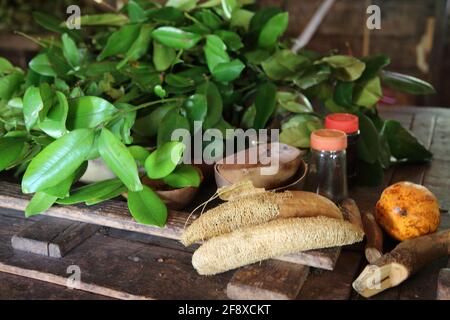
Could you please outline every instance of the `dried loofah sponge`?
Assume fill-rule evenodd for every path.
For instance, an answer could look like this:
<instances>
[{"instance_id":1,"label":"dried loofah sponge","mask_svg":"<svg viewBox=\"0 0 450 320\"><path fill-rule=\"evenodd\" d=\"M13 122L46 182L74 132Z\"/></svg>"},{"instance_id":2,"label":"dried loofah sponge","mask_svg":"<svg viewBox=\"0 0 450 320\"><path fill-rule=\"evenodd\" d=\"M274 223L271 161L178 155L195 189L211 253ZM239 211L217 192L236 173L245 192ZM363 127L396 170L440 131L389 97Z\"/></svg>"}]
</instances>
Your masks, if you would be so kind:
<instances>
[{"instance_id":1,"label":"dried loofah sponge","mask_svg":"<svg viewBox=\"0 0 450 320\"><path fill-rule=\"evenodd\" d=\"M186 229L181 238L181 242L186 246L199 241L209 239L213 237L228 233L245 226L257 225L274 219L280 211L277 201L274 201L275 197L279 198L281 196L287 199L292 197L291 193L279 194L267 192L266 193L258 194L230 201L208 211L195 221Z\"/></svg>"},{"instance_id":2,"label":"dried loofah sponge","mask_svg":"<svg viewBox=\"0 0 450 320\"><path fill-rule=\"evenodd\" d=\"M186 229L181 238L181 242L187 246L195 242L207 240L213 237L228 233L247 226L255 226L275 219L322 216L338 219L343 219L342 213L333 202L324 197L313 193L297 191L289 191L282 193L274 193L270 192L258 193L243 197L231 197L230 201L210 210L197 219Z\"/></svg>"},{"instance_id":3,"label":"dried loofah sponge","mask_svg":"<svg viewBox=\"0 0 450 320\"><path fill-rule=\"evenodd\" d=\"M324 217L312 217L310 218L301 218L279 219L257 226L249 227L213 238L202 245L193 255L192 264L200 275L212 275L225 272L243 266L279 256L296 253L303 251L347 245L363 241L364 232L347 221Z\"/></svg>"}]
</instances>

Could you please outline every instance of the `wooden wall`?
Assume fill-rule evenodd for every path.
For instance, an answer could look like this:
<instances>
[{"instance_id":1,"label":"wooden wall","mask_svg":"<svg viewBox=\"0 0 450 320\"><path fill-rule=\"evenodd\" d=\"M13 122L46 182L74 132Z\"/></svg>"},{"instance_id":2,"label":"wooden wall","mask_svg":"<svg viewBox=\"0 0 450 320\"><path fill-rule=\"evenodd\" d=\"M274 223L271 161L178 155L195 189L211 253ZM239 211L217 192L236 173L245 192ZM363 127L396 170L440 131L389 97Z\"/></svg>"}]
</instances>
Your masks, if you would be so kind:
<instances>
[{"instance_id":1,"label":"wooden wall","mask_svg":"<svg viewBox=\"0 0 450 320\"><path fill-rule=\"evenodd\" d=\"M431 76L431 65L428 73L418 68L417 57L417 47L421 42L426 34L433 39L434 33L427 32L427 25L434 21L437 0L337 0L334 4L307 48L323 52L337 48L341 53L347 53L359 56L363 55L363 41L367 17L366 10L369 4L379 5L381 9L381 30L374 30L369 32L370 43L369 50L370 54L384 53L391 57L392 63L389 69L413 75L432 82L440 82L437 78ZM322 0L259 0L263 6L276 6L281 7L290 12L289 36L295 38L302 32L314 13L322 2ZM424 98L410 97L402 95L396 95L398 102L402 104L422 104L426 102ZM426 57L430 63L431 52ZM447 103L450 105L450 98Z\"/></svg>"}]
</instances>

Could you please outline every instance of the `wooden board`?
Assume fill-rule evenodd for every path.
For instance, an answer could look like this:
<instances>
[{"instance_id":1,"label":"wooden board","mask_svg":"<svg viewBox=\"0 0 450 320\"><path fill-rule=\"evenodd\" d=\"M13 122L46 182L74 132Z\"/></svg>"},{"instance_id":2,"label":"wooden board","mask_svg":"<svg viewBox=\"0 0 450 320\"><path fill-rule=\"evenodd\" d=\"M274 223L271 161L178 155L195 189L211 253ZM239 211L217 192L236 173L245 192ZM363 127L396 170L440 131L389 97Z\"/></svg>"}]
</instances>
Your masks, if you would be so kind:
<instances>
[{"instance_id":1,"label":"wooden board","mask_svg":"<svg viewBox=\"0 0 450 320\"><path fill-rule=\"evenodd\" d=\"M61 258L68 252L81 243L86 239L94 234L100 227L96 225L82 223L69 220L49 217L45 217L37 222L16 234L11 239L11 244L14 249L56 258Z\"/></svg>"},{"instance_id":2,"label":"wooden board","mask_svg":"<svg viewBox=\"0 0 450 320\"><path fill-rule=\"evenodd\" d=\"M438 278L437 297L438 300L450 300L450 268L446 268L440 270Z\"/></svg>"},{"instance_id":3,"label":"wooden board","mask_svg":"<svg viewBox=\"0 0 450 320\"><path fill-rule=\"evenodd\" d=\"M230 299L239 300L291 300L295 299L307 278L309 271L309 267L282 261L270 260L244 267L235 272L233 277L227 285L227 295Z\"/></svg>"},{"instance_id":4,"label":"wooden board","mask_svg":"<svg viewBox=\"0 0 450 320\"><path fill-rule=\"evenodd\" d=\"M170 210L166 226L162 228L140 224L135 221L129 213L127 203L123 201L111 200L98 205L92 206L79 205L71 206L63 206L55 205L43 214L50 217L66 219L90 224L94 224L118 229L142 233L161 237L174 240L179 240L184 229L188 225L198 217L194 215L186 222L190 213ZM315 250L299 254L294 254L287 257L281 257L282 260L303 265L307 265L312 263L314 267L332 269L336 262L339 252L336 250ZM20 211L24 211L30 199L30 197L21 193L20 186L14 183L4 181L0 181L0 207Z\"/></svg>"},{"instance_id":5,"label":"wooden board","mask_svg":"<svg viewBox=\"0 0 450 320\"><path fill-rule=\"evenodd\" d=\"M99 295L120 299L226 299L226 285L233 274L228 273L213 277L203 277L198 275L192 267L191 262L191 253L105 236L101 234L94 235L60 259L56 259L13 250L8 239L14 234L33 223L24 219L0 215L0 272L42 281L66 287L68 278L71 274L69 267L73 266L78 267L81 273L79 290Z\"/></svg>"},{"instance_id":6,"label":"wooden board","mask_svg":"<svg viewBox=\"0 0 450 320\"><path fill-rule=\"evenodd\" d=\"M77 290L70 289L46 282L0 272L0 300L107 300L112 299L107 297L93 294Z\"/></svg>"}]
</instances>

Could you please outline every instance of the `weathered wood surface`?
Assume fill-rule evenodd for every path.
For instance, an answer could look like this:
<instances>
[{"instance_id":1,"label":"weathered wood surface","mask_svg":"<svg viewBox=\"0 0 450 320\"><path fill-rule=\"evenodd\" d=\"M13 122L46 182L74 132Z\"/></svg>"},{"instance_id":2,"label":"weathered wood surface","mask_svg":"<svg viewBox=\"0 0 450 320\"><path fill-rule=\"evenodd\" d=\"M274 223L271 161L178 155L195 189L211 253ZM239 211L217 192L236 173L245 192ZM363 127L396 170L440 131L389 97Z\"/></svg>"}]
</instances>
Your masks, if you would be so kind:
<instances>
[{"instance_id":1,"label":"weathered wood surface","mask_svg":"<svg viewBox=\"0 0 450 320\"><path fill-rule=\"evenodd\" d=\"M226 299L226 285L232 274L228 273L213 277L203 277L198 275L192 267L190 253L106 236L101 234L94 235L60 259L56 259L13 250L8 239L20 230L29 226L33 222L19 217L0 215L0 272L26 277L58 285L64 287L68 284L67 280L72 274L68 268L74 266L80 270L80 290L98 295L120 299Z\"/></svg>"},{"instance_id":2,"label":"weathered wood surface","mask_svg":"<svg viewBox=\"0 0 450 320\"><path fill-rule=\"evenodd\" d=\"M439 273L438 280L437 299L440 300L450 300L450 268L444 268L446 269L441 269Z\"/></svg>"},{"instance_id":3,"label":"weathered wood surface","mask_svg":"<svg viewBox=\"0 0 450 320\"><path fill-rule=\"evenodd\" d=\"M199 277L192 268L190 261L192 248L186 249L180 246L177 241L164 239L151 235L132 233L127 231L102 228L102 232L95 235L70 252L65 258L56 260L23 253L13 252L11 248L5 245L13 234L30 225L35 220L31 221L8 215L0 215L0 257L0 261L5 262L20 271L29 270L39 271L38 275L49 274L67 278L66 269L68 263L78 263L86 273L83 281L90 285L95 284L94 290L113 290L114 296L119 297L118 292L124 292L131 296L162 299L173 298L226 298L226 285L233 276L232 272L216 277ZM385 186L378 188L356 188L350 193L362 211L373 207L384 187L397 181L406 180L424 184L438 196L442 210L442 228L450 228L450 196L448 192L450 188L450 110L431 108L381 108L383 117L398 120L415 132L423 142L429 145L436 159L430 164L405 166L394 168L388 171L385 177ZM309 275L296 299L361 299L351 288L352 282L367 263L362 252L363 247L354 246L343 249L334 271L311 270ZM444 259L432 264L401 285L372 298L375 299L435 299L437 295L439 273L442 268L449 267ZM85 208L86 212L94 209L94 215L105 212L101 207ZM396 243L392 241L386 241L385 249L390 250ZM0 296L4 296L8 289L0 286ZM45 280L56 283L61 280L51 278ZM121 218L127 215L127 211L123 210ZM170 267L162 266L163 261L167 262ZM38 284L42 281L28 280Z\"/></svg>"},{"instance_id":4,"label":"weathered wood surface","mask_svg":"<svg viewBox=\"0 0 450 320\"><path fill-rule=\"evenodd\" d=\"M69 220L49 217L45 217L27 228L14 235L11 239L11 244L14 249L36 254L57 258L61 258L68 252L98 231L99 226L77 222Z\"/></svg>"},{"instance_id":5,"label":"weathered wood surface","mask_svg":"<svg viewBox=\"0 0 450 320\"><path fill-rule=\"evenodd\" d=\"M71 206L63 206L55 205L43 214L50 217L72 220L88 224L93 224L151 235L174 240L179 240L185 227L198 217L195 213L187 222L190 213L170 210L166 226L162 228L140 224L135 221L129 213L127 203L123 201L111 200L95 206L87 206L82 204ZM286 257L275 258L282 261L286 261L303 265L311 265L318 268L323 268L328 270L332 269L336 262L339 253L339 249L331 250L315 250L298 254L293 254ZM30 197L21 193L19 184L4 181L0 181L0 206L4 208L20 211L24 211L30 199Z\"/></svg>"},{"instance_id":6,"label":"weathered wood surface","mask_svg":"<svg viewBox=\"0 0 450 320\"><path fill-rule=\"evenodd\" d=\"M235 272L227 287L227 295L230 299L239 300L291 300L295 299L307 278L309 273L309 267L282 261L270 260L244 267Z\"/></svg>"}]
</instances>

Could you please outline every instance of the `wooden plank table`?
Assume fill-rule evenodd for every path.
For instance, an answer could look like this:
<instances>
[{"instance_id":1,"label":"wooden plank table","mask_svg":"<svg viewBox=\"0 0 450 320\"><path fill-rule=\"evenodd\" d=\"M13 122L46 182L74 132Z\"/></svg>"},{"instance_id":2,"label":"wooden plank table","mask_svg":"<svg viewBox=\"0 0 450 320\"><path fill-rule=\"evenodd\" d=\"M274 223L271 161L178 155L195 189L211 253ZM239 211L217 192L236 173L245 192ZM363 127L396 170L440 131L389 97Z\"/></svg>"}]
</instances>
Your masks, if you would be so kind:
<instances>
[{"instance_id":1,"label":"wooden plank table","mask_svg":"<svg viewBox=\"0 0 450 320\"><path fill-rule=\"evenodd\" d=\"M119 230L115 217L109 216L112 212L101 215L109 228L103 228L68 253L66 257L58 259L12 250L11 237L42 218L25 219L20 211L0 208L0 299L23 299L38 298L61 299L103 299L107 298L130 299L227 299L226 288L233 275L233 271L215 277L202 277L197 275L190 262L193 248L183 248L178 241L159 237L133 222L124 212L120 217L129 230ZM406 180L422 184L434 192L439 199L442 211L442 228L450 228L450 109L402 107L398 108L379 108L384 118L397 120L410 129L434 154L434 160L431 164L394 167L386 173L384 185L378 188L356 188L350 193L362 211L373 207L383 189L393 183ZM344 248L334 270L328 271L310 268L309 274L296 299L363 299L350 287L353 281L366 264L361 244ZM398 287L385 291L372 299L436 299L439 271L450 264L446 258L437 261ZM72 266L78 266L81 271L81 290L70 290L65 286ZM177 230L161 230L161 236L176 239L183 225L181 220L175 222ZM92 214L103 214L102 209L97 207ZM65 215L62 211L52 215L58 217Z\"/></svg>"}]
</instances>

